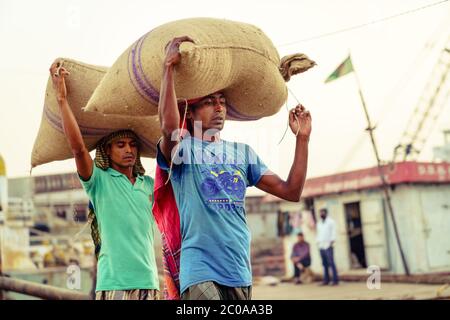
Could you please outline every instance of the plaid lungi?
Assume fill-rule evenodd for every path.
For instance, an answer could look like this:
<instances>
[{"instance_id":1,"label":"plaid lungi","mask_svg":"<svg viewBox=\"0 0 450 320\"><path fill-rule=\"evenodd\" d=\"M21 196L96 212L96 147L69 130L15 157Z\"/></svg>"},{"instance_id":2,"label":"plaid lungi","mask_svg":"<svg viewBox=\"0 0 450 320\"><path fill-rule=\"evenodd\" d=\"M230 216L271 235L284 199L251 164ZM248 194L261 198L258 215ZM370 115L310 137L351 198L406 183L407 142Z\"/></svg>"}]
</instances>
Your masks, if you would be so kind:
<instances>
[{"instance_id":1,"label":"plaid lungi","mask_svg":"<svg viewBox=\"0 0 450 320\"><path fill-rule=\"evenodd\" d=\"M159 291L154 289L134 289L132 290L123 290L101 291L97 291L95 296L95 300L159 300Z\"/></svg>"},{"instance_id":2,"label":"plaid lungi","mask_svg":"<svg viewBox=\"0 0 450 320\"><path fill-rule=\"evenodd\" d=\"M212 281L207 281L191 286L185 290L181 296L181 300L251 300L252 290L252 286L244 287L232 287L224 286Z\"/></svg>"}]
</instances>

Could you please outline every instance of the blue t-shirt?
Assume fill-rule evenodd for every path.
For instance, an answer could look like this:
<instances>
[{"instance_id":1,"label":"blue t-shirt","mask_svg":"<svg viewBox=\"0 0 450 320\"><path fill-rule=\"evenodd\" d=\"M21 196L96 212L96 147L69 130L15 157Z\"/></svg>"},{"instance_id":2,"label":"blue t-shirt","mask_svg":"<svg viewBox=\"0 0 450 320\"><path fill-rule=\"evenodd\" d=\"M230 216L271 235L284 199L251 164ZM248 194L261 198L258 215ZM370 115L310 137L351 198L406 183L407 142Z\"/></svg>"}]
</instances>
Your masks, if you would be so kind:
<instances>
[{"instance_id":1,"label":"blue t-shirt","mask_svg":"<svg viewBox=\"0 0 450 320\"><path fill-rule=\"evenodd\" d=\"M246 188L257 184L267 168L250 146L245 144L224 141L216 142L207 142L189 136L184 138L178 147L178 151L173 160L171 182L180 215L181 238L180 285L182 293L190 286L207 281L214 281L222 285L233 287L251 286L252 280L250 258L250 232L246 222L245 201ZM168 164L160 150L158 145L157 163L162 169L168 170Z\"/></svg>"}]
</instances>

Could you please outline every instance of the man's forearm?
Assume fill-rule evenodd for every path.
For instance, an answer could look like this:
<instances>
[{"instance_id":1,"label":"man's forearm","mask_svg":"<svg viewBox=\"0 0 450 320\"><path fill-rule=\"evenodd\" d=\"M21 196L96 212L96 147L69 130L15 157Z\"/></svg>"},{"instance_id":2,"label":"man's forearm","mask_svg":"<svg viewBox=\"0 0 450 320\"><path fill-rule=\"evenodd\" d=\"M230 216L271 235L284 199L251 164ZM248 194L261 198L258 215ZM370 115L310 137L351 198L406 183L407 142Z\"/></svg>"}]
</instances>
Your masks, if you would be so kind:
<instances>
[{"instance_id":1,"label":"man's forearm","mask_svg":"<svg viewBox=\"0 0 450 320\"><path fill-rule=\"evenodd\" d=\"M162 132L165 138L170 138L174 130L178 129L180 120L180 116L178 108L174 82L173 66L166 66L164 69L163 80L161 86L160 98L159 105L159 114Z\"/></svg>"},{"instance_id":2,"label":"man's forearm","mask_svg":"<svg viewBox=\"0 0 450 320\"><path fill-rule=\"evenodd\" d=\"M298 202L305 182L306 177L308 154L308 140L310 139L303 136L298 136L296 142L295 154L292 166L290 172L286 181L283 181L278 175L274 174L263 175L256 187L268 193L289 201Z\"/></svg>"},{"instance_id":3,"label":"man's forearm","mask_svg":"<svg viewBox=\"0 0 450 320\"><path fill-rule=\"evenodd\" d=\"M307 170L308 154L308 149L309 137L299 136L296 139L296 143L295 154L292 166L286 183L288 191L294 198L299 198L305 182Z\"/></svg>"},{"instance_id":4,"label":"man's forearm","mask_svg":"<svg viewBox=\"0 0 450 320\"><path fill-rule=\"evenodd\" d=\"M58 103L62 121L64 132L69 144L72 151L74 155L76 155L82 152L86 149L79 127L75 117L72 112L68 103L66 99L61 99L63 100L58 100Z\"/></svg>"}]
</instances>

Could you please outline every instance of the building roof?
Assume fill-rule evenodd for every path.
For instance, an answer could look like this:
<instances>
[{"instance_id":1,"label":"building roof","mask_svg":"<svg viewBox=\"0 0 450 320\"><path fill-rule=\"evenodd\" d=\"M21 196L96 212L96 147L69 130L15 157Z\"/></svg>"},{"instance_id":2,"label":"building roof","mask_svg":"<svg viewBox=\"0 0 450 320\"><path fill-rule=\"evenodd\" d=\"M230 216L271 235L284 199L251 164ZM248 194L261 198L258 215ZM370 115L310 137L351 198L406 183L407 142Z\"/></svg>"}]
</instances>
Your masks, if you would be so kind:
<instances>
[{"instance_id":1,"label":"building roof","mask_svg":"<svg viewBox=\"0 0 450 320\"><path fill-rule=\"evenodd\" d=\"M383 185L376 166L371 168L363 169L314 178L307 179L302 194L302 198L306 198L325 195L379 188ZM414 162L407 161L398 163L394 165L386 165L382 167L386 180L389 185L395 185L412 183L415 184L450 184L450 163ZM268 202L282 201L277 197L267 194L263 200Z\"/></svg>"}]
</instances>

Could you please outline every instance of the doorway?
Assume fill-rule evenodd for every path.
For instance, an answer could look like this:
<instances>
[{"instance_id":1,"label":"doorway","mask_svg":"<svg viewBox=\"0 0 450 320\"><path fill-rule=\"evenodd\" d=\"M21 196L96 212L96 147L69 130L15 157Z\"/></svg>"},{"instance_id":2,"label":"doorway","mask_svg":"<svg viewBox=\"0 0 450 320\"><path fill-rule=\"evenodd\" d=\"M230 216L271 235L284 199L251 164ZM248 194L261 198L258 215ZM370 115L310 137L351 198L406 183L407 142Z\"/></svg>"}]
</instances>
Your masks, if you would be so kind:
<instances>
[{"instance_id":1,"label":"doorway","mask_svg":"<svg viewBox=\"0 0 450 320\"><path fill-rule=\"evenodd\" d=\"M361 220L360 203L358 202L344 204L345 210L346 219L347 227L347 233L349 241L350 247L350 264L352 269L367 268L366 257L364 243L362 224Z\"/></svg>"}]
</instances>

